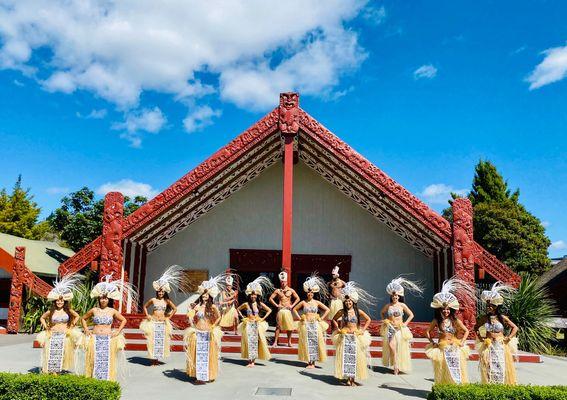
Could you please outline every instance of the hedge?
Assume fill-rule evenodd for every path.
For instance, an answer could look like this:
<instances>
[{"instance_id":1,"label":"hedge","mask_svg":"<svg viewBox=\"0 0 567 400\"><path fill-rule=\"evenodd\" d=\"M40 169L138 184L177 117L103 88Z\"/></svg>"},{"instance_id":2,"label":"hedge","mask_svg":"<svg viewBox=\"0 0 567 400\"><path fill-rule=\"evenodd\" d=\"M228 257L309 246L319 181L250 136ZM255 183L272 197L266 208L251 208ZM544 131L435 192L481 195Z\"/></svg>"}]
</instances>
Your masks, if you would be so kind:
<instances>
[{"instance_id":1,"label":"hedge","mask_svg":"<svg viewBox=\"0 0 567 400\"><path fill-rule=\"evenodd\" d=\"M117 382L102 381L84 377L72 375L19 374L9 373L0 373L0 400L116 400L120 399L120 387Z\"/></svg>"},{"instance_id":2,"label":"hedge","mask_svg":"<svg viewBox=\"0 0 567 400\"><path fill-rule=\"evenodd\" d=\"M567 386L559 386L501 385L474 384L458 385L437 384L433 386L427 398L429 400L567 400Z\"/></svg>"}]
</instances>

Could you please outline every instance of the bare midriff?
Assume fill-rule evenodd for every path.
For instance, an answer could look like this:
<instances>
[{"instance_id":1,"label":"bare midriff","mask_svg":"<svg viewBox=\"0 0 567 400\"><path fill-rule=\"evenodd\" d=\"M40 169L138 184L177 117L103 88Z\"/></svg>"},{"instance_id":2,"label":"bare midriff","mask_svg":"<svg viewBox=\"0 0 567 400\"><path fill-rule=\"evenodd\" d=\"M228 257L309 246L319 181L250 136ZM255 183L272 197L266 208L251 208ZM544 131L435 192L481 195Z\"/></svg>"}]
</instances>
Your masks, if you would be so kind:
<instances>
[{"instance_id":1,"label":"bare midriff","mask_svg":"<svg viewBox=\"0 0 567 400\"><path fill-rule=\"evenodd\" d=\"M290 308L291 304L292 290L288 288L283 288L285 289L279 289L278 292L278 303L280 307L285 308Z\"/></svg>"},{"instance_id":2,"label":"bare midriff","mask_svg":"<svg viewBox=\"0 0 567 400\"><path fill-rule=\"evenodd\" d=\"M167 303L165 300L153 299L152 304L153 308L152 313L152 319L158 321L162 321L166 319L166 311ZM156 306L163 307L162 309L156 308Z\"/></svg>"}]
</instances>

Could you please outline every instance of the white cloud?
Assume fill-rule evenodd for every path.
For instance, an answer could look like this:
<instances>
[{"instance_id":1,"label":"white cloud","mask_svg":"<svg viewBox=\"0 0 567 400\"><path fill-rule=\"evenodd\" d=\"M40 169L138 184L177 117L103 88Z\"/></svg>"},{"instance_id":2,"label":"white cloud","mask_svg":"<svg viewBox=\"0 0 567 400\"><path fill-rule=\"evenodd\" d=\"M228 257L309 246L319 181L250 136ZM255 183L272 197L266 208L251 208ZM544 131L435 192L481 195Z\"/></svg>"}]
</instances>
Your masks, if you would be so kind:
<instances>
[{"instance_id":1,"label":"white cloud","mask_svg":"<svg viewBox=\"0 0 567 400\"><path fill-rule=\"evenodd\" d=\"M369 6L364 9L362 13L362 17L367 21L374 25L379 25L385 20L386 16L386 10L384 6L376 7Z\"/></svg>"},{"instance_id":2,"label":"white cloud","mask_svg":"<svg viewBox=\"0 0 567 400\"><path fill-rule=\"evenodd\" d=\"M214 110L208 106L201 106L189 113L183 121L184 126L186 131L190 133L200 130L212 124L214 117L218 117L223 113L219 110Z\"/></svg>"},{"instance_id":3,"label":"white cloud","mask_svg":"<svg viewBox=\"0 0 567 400\"><path fill-rule=\"evenodd\" d=\"M456 189L449 185L441 183L437 184L432 184L424 188L424 189L419 195L424 198L425 201L431 204L443 204L447 205L448 200L451 199L451 193L455 193L461 196L466 195L468 189Z\"/></svg>"},{"instance_id":4,"label":"white cloud","mask_svg":"<svg viewBox=\"0 0 567 400\"><path fill-rule=\"evenodd\" d=\"M163 128L167 121L166 118L158 107L154 107L153 109L145 109L127 113L124 122L112 124L112 129L124 131L121 135L121 137L130 141L132 147L136 147L137 148L141 146L141 141L140 132L143 131L156 134Z\"/></svg>"},{"instance_id":5,"label":"white cloud","mask_svg":"<svg viewBox=\"0 0 567 400\"><path fill-rule=\"evenodd\" d=\"M423 65L414 71L413 76L414 74L414 79L431 79L437 76L437 71L438 71L436 67L431 64L426 64L428 65Z\"/></svg>"},{"instance_id":6,"label":"white cloud","mask_svg":"<svg viewBox=\"0 0 567 400\"><path fill-rule=\"evenodd\" d=\"M567 45L562 47L557 47L548 49L541 53L545 55L544 60L539 64L536 67L526 79L526 81L530 83L529 89L533 90L552 83L561 80L567 76Z\"/></svg>"},{"instance_id":7,"label":"white cloud","mask_svg":"<svg viewBox=\"0 0 567 400\"><path fill-rule=\"evenodd\" d=\"M87 90L127 111L138 107L141 92L151 91L169 94L178 101L195 100L205 95L220 91L221 97L242 107L265 110L276 105L278 91L296 90L315 96L323 96L339 88L340 78L346 72L356 69L365 58L365 53L358 43L358 34L347 26L348 22L360 14L366 5L367 0L289 0L284 2L259 0L224 1L172 0L164 3L151 0L98 0L82 1L54 0L47 2L39 0L9 1L9 6L0 8L0 68L11 68L33 73L36 67L44 90L71 93L77 90ZM32 54L41 48L48 49L53 56L45 62L34 64ZM206 85L198 77L202 73L208 74ZM386 13L380 8L373 14L377 18Z\"/></svg>"},{"instance_id":8,"label":"white cloud","mask_svg":"<svg viewBox=\"0 0 567 400\"><path fill-rule=\"evenodd\" d=\"M546 228L550 226L552 224L548 221L542 221L541 223L544 228Z\"/></svg>"},{"instance_id":9,"label":"white cloud","mask_svg":"<svg viewBox=\"0 0 567 400\"><path fill-rule=\"evenodd\" d=\"M102 185L96 190L97 194L101 195L105 195L109 192L116 191L121 193L125 196L131 197L132 198L136 196L143 196L149 199L155 197L158 193L158 191L152 188L152 186L148 184L134 181L130 179L123 179L116 182L108 182Z\"/></svg>"},{"instance_id":10,"label":"white cloud","mask_svg":"<svg viewBox=\"0 0 567 400\"><path fill-rule=\"evenodd\" d=\"M76 113L77 117L87 119L103 119L105 118L107 114L107 110L105 109L92 109L90 113L86 115L82 115L82 114L78 112Z\"/></svg>"},{"instance_id":11,"label":"white cloud","mask_svg":"<svg viewBox=\"0 0 567 400\"><path fill-rule=\"evenodd\" d=\"M63 194L67 193L71 190L67 187L50 187L46 189L46 193L51 194L49 195Z\"/></svg>"},{"instance_id":12,"label":"white cloud","mask_svg":"<svg viewBox=\"0 0 567 400\"><path fill-rule=\"evenodd\" d=\"M557 240L559 241L552 242L551 246L550 244L550 249L559 250L567 249L567 244L566 242L562 240Z\"/></svg>"},{"instance_id":13,"label":"white cloud","mask_svg":"<svg viewBox=\"0 0 567 400\"><path fill-rule=\"evenodd\" d=\"M25 84L20 81L16 79L13 80L14 85L21 87L25 86Z\"/></svg>"}]
</instances>

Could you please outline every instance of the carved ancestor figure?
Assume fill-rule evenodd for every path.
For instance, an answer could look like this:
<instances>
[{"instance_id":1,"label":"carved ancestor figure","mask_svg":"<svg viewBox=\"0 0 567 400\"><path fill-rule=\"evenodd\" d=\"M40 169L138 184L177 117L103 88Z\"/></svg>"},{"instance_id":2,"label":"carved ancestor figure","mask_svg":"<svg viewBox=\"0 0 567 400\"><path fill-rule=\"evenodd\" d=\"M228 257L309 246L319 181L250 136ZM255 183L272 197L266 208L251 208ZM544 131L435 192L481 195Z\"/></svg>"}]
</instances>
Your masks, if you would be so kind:
<instances>
[{"instance_id":1,"label":"carved ancestor figure","mask_svg":"<svg viewBox=\"0 0 567 400\"><path fill-rule=\"evenodd\" d=\"M279 124L280 132L284 134L296 134L299 129L299 109L298 111L299 95L296 93L282 93L280 96L279 119Z\"/></svg>"}]
</instances>

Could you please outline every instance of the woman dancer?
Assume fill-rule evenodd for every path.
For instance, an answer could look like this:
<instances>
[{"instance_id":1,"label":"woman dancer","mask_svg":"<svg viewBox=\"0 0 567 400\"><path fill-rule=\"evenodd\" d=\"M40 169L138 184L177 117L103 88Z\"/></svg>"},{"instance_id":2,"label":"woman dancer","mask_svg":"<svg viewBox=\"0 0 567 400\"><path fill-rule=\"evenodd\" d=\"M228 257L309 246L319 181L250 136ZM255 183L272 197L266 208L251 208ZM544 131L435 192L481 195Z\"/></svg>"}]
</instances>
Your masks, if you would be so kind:
<instances>
[{"instance_id":1,"label":"woman dancer","mask_svg":"<svg viewBox=\"0 0 567 400\"><path fill-rule=\"evenodd\" d=\"M468 383L467 361L471 350L466 344L466 340L469 334L468 330L461 320L456 317L456 312L459 308L459 302L455 295L458 291L466 303L476 304L475 288L464 281L454 277L443 283L441 291L434 295L431 307L435 309L435 316L426 332L426 336L430 343L426 348L426 354L433 362L435 383L448 383L455 384ZM436 344L431 336L436 327L438 332L438 341Z\"/></svg>"},{"instance_id":2,"label":"woman dancer","mask_svg":"<svg viewBox=\"0 0 567 400\"><path fill-rule=\"evenodd\" d=\"M350 386L359 385L356 381L367 379L368 375L367 369L368 363L368 349L370 345L371 339L370 335L367 329L371 321L370 317L363 311L359 309L359 305L363 304L369 308L375 301L374 297L369 294L361 288L353 281L348 281L341 290L341 296L343 300L342 309L338 310L333 319L333 325L337 328L332 335L332 341L336 348L335 363L335 376L340 380L345 380L346 385Z\"/></svg>"},{"instance_id":3,"label":"woman dancer","mask_svg":"<svg viewBox=\"0 0 567 400\"><path fill-rule=\"evenodd\" d=\"M187 364L186 372L188 376L195 378L197 383L213 382L217 377L218 373L219 354L221 345L222 331L218 326L221 316L217 307L213 302L220 292L225 288L226 274L221 274L217 276L201 283L198 287L199 298L187 315L191 326L185 331L184 340L186 346Z\"/></svg>"},{"instance_id":4,"label":"woman dancer","mask_svg":"<svg viewBox=\"0 0 567 400\"><path fill-rule=\"evenodd\" d=\"M241 335L241 357L249 361L247 367L254 367L256 359L269 360L271 356L265 335L269 325L265 321L272 311L268 306L264 304L261 300L269 291L273 290L273 286L269 279L263 276L260 276L246 286L247 302L239 306L237 310L242 320L237 329ZM260 317L261 310L265 312L264 316ZM242 315L244 310L246 316Z\"/></svg>"},{"instance_id":5,"label":"woman dancer","mask_svg":"<svg viewBox=\"0 0 567 400\"><path fill-rule=\"evenodd\" d=\"M173 328L170 319L176 313L177 309L175 305L169 298L169 293L174 289L178 289L184 277L184 271L180 266L174 265L168 268L160 278L151 284L156 292L156 297L152 298L145 303L143 307L146 319L141 322L139 327L145 335L148 354L149 358L152 359L152 365L159 365L160 361L170 356L170 352L171 336ZM151 314L147 311L151 305L153 309Z\"/></svg>"},{"instance_id":6,"label":"woman dancer","mask_svg":"<svg viewBox=\"0 0 567 400\"><path fill-rule=\"evenodd\" d=\"M382 362L384 366L392 366L396 375L400 372L409 373L411 370L411 364L410 341L413 336L407 325L413 318L414 314L404 302L405 289L420 294L424 290L416 283L399 276L391 281L386 287L386 291L390 296L390 302L383 307L381 311L382 321L381 332L383 343L388 344L383 346ZM404 323L403 318L405 313L408 316Z\"/></svg>"},{"instance_id":7,"label":"woman dancer","mask_svg":"<svg viewBox=\"0 0 567 400\"><path fill-rule=\"evenodd\" d=\"M220 322L220 327L224 329L233 329L235 335L238 323L238 314L235 306L238 300L238 290L234 289L234 278L231 274L226 277L226 287L221 293L221 299L220 303L222 316Z\"/></svg>"},{"instance_id":8,"label":"woman dancer","mask_svg":"<svg viewBox=\"0 0 567 400\"><path fill-rule=\"evenodd\" d=\"M42 354L41 368L43 373L52 373L56 374L65 371L70 371L74 370L75 364L75 352L78 346L81 345L83 335L75 325L80 317L71 307L70 302L74 296L73 292L77 290L80 284L81 276L73 274L71 274L55 282L54 287L48 294L47 299L52 302L50 310L44 313L40 318L40 322L44 330L37 335L37 341L43 349Z\"/></svg>"},{"instance_id":9,"label":"woman dancer","mask_svg":"<svg viewBox=\"0 0 567 400\"><path fill-rule=\"evenodd\" d=\"M129 298L133 299L133 303L137 302L137 293L131 285L121 280L111 281L112 275L107 275L104 281L98 283L91 291L91 298L98 298L98 307L91 308L81 319L82 325L86 335L85 376L101 380L117 380L120 371L121 376L126 368L124 353L125 341L122 331L127 321L113 306L111 302ZM87 320L92 319L94 325L92 331L87 327ZM115 320L119 322L118 329L112 329L112 325Z\"/></svg>"},{"instance_id":10,"label":"woman dancer","mask_svg":"<svg viewBox=\"0 0 567 400\"><path fill-rule=\"evenodd\" d=\"M481 316L475 329L477 333L477 338L485 338L481 341L477 341L477 349L480 357L479 364L481 375L481 383L517 384L514 362L514 356L517 352L518 339L515 336L518 330L517 326L506 316L502 314L501 307L506 297L516 290L511 287L506 285L499 281L492 286L491 290L481 292L481 300L486 301L487 315ZM509 333L505 336L505 327L509 327ZM486 332L482 335L482 330Z\"/></svg>"},{"instance_id":11,"label":"woman dancer","mask_svg":"<svg viewBox=\"0 0 567 400\"><path fill-rule=\"evenodd\" d=\"M320 301L313 299L316 293L320 294L323 300L328 297L328 293L325 282L317 274L313 274L303 283L303 288L306 293L306 299L298 303L293 309L294 315L299 319L298 324L299 339L298 352L298 359L307 363L306 368L313 369L317 361L326 361L327 355L325 333L329 326L325 319L329 312L329 308ZM300 309L303 313L301 318L298 313ZM318 314L321 309L323 311L323 315Z\"/></svg>"}]
</instances>

